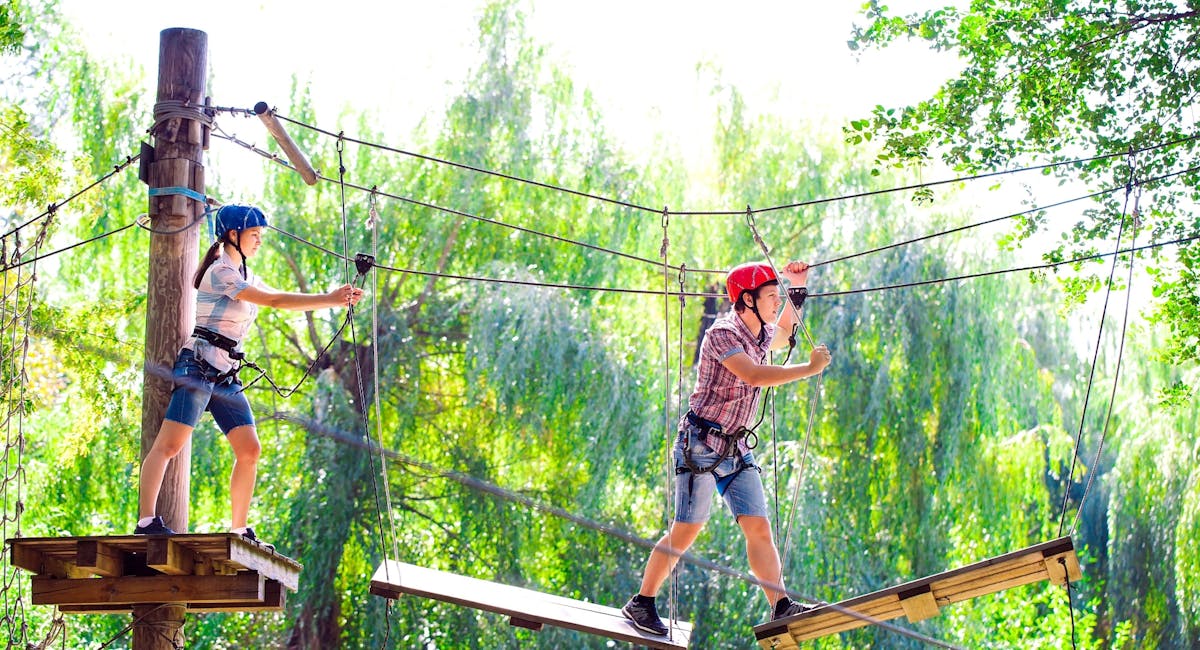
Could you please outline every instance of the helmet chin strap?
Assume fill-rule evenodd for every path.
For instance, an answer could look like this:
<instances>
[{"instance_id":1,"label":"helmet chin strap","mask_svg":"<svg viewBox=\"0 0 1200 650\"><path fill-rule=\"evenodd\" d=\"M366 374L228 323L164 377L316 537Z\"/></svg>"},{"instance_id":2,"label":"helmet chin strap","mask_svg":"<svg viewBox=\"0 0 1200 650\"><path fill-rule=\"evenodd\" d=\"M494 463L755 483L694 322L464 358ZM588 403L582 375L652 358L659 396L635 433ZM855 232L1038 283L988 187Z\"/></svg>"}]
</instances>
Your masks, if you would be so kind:
<instances>
[{"instance_id":1,"label":"helmet chin strap","mask_svg":"<svg viewBox=\"0 0 1200 650\"><path fill-rule=\"evenodd\" d=\"M757 300L755 300L754 304L749 305L749 309L753 312L760 322L760 331L758 335L758 342L760 346L765 340L765 328L766 322L762 317L757 306Z\"/></svg>"},{"instance_id":2,"label":"helmet chin strap","mask_svg":"<svg viewBox=\"0 0 1200 650\"><path fill-rule=\"evenodd\" d=\"M235 241L234 237L229 237L228 240L238 252L241 259L240 264L240 271L244 280L247 279L247 270L246 257L240 245L239 241ZM231 229L230 233L235 232L239 232L237 240L240 240L240 231L232 231Z\"/></svg>"}]
</instances>

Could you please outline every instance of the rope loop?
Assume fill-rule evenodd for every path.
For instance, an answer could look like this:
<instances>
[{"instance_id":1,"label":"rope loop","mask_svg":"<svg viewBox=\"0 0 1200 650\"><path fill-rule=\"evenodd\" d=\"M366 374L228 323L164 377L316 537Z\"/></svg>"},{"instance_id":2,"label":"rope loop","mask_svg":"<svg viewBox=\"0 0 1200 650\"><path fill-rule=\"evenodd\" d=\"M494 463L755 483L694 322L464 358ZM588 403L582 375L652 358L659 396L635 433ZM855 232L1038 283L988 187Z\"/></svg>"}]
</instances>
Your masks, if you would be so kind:
<instances>
[{"instance_id":1,"label":"rope loop","mask_svg":"<svg viewBox=\"0 0 1200 650\"><path fill-rule=\"evenodd\" d=\"M678 276L679 292L678 297L681 307L686 304L685 286L686 272L686 264L681 263L680 266Z\"/></svg>"},{"instance_id":2,"label":"rope loop","mask_svg":"<svg viewBox=\"0 0 1200 650\"><path fill-rule=\"evenodd\" d=\"M172 119L185 119L195 121L206 127L212 128L213 118L206 110L206 106L193 104L188 100L161 100L154 105L153 111L154 123L149 132L154 133L161 124Z\"/></svg>"},{"instance_id":3,"label":"rope loop","mask_svg":"<svg viewBox=\"0 0 1200 650\"><path fill-rule=\"evenodd\" d=\"M662 213L662 221L663 237L660 252L660 257L666 260L669 247L669 238L668 233L670 220L668 207L664 206Z\"/></svg>"},{"instance_id":4,"label":"rope loop","mask_svg":"<svg viewBox=\"0 0 1200 650\"><path fill-rule=\"evenodd\" d=\"M368 198L368 218L366 224L367 228L374 228L375 225L378 219L378 185L372 185Z\"/></svg>"},{"instance_id":5,"label":"rope loop","mask_svg":"<svg viewBox=\"0 0 1200 650\"><path fill-rule=\"evenodd\" d=\"M745 216L747 225L750 229L754 240L762 251L765 256L769 257L769 250L759 232L757 228L755 216L751 206L747 204Z\"/></svg>"}]
</instances>

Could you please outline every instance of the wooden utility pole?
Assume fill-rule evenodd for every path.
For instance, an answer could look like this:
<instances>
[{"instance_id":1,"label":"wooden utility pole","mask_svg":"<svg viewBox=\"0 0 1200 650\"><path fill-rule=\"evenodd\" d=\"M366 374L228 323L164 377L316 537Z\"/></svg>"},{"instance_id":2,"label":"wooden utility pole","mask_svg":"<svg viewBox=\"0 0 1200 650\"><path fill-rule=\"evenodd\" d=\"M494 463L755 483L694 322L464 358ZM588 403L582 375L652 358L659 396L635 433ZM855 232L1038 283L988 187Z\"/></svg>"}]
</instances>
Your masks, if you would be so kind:
<instances>
[{"instance_id":1,"label":"wooden utility pole","mask_svg":"<svg viewBox=\"0 0 1200 650\"><path fill-rule=\"evenodd\" d=\"M155 231L150 238L145 345L141 457L149 452L163 419L172 389L171 371L177 353L193 327L195 315L195 291L190 283L198 265L200 227L187 227L203 216L205 204L184 194L165 194L149 198L150 223ZM200 112L204 104L207 69L207 34L201 30L173 28L161 31L154 143L154 159L149 168L149 188L184 188L205 193L203 158L206 135ZM184 646L182 628L186 607L182 604L136 606L133 646L136 650L165 650ZM187 532L190 461L190 442L169 464L157 504L157 512L168 526L178 532ZM196 119L185 117L191 111Z\"/></svg>"}]
</instances>

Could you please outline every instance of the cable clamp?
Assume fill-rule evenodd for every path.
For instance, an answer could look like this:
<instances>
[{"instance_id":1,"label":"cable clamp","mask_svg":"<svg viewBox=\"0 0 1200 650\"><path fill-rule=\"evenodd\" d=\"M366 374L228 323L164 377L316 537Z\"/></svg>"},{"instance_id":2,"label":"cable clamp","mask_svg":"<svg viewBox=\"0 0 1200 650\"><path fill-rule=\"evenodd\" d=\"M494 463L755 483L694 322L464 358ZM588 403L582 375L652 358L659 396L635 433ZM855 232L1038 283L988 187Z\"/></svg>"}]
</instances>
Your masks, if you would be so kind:
<instances>
[{"instance_id":1,"label":"cable clamp","mask_svg":"<svg viewBox=\"0 0 1200 650\"><path fill-rule=\"evenodd\" d=\"M799 287L789 287L787 290L788 296L793 305L797 310L801 309L808 295L808 290L806 286Z\"/></svg>"},{"instance_id":2,"label":"cable clamp","mask_svg":"<svg viewBox=\"0 0 1200 650\"><path fill-rule=\"evenodd\" d=\"M371 255L363 253L356 254L354 262L359 276L365 276L375 265L375 257Z\"/></svg>"}]
</instances>

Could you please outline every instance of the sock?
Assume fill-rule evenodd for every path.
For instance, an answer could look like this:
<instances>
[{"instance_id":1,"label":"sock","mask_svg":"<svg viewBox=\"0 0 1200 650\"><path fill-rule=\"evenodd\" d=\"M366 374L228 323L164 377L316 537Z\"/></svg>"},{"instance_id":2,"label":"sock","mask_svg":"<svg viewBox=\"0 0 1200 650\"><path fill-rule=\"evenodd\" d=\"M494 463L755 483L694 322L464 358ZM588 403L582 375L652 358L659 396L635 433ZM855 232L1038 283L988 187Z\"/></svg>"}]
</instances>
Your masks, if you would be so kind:
<instances>
[{"instance_id":1,"label":"sock","mask_svg":"<svg viewBox=\"0 0 1200 650\"><path fill-rule=\"evenodd\" d=\"M781 615L787 607L791 605L792 601L789 597L785 596L778 600L775 606L774 611L776 615Z\"/></svg>"},{"instance_id":2,"label":"sock","mask_svg":"<svg viewBox=\"0 0 1200 650\"><path fill-rule=\"evenodd\" d=\"M654 604L656 597L654 596L644 596L640 594L636 594L633 598L634 601L639 604Z\"/></svg>"},{"instance_id":3,"label":"sock","mask_svg":"<svg viewBox=\"0 0 1200 650\"><path fill-rule=\"evenodd\" d=\"M153 521L155 517L151 516L152 517L147 517L139 519L137 523L137 527L145 527L149 525Z\"/></svg>"},{"instance_id":4,"label":"sock","mask_svg":"<svg viewBox=\"0 0 1200 650\"><path fill-rule=\"evenodd\" d=\"M247 527L241 527L239 528L231 528L231 532L237 534L243 534L247 531Z\"/></svg>"}]
</instances>

